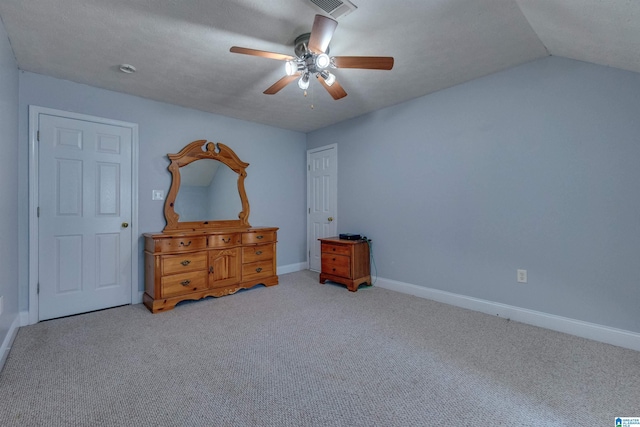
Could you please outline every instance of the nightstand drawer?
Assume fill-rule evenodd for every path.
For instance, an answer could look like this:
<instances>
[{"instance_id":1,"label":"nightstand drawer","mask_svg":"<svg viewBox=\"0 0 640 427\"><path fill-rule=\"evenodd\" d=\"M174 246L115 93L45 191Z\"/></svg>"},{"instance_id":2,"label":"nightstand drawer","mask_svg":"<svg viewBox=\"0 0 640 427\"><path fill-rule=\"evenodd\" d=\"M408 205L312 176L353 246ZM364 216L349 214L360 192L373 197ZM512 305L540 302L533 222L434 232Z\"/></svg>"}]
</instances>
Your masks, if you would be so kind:
<instances>
[{"instance_id":1,"label":"nightstand drawer","mask_svg":"<svg viewBox=\"0 0 640 427\"><path fill-rule=\"evenodd\" d=\"M351 253L351 247L349 246L338 245L336 244L321 243L321 251L324 255L324 253L328 253L344 255L350 255Z\"/></svg>"},{"instance_id":2,"label":"nightstand drawer","mask_svg":"<svg viewBox=\"0 0 640 427\"><path fill-rule=\"evenodd\" d=\"M191 253L175 255L162 255L162 275L168 275L208 269L207 268L207 252L199 252L197 253Z\"/></svg>"},{"instance_id":3,"label":"nightstand drawer","mask_svg":"<svg viewBox=\"0 0 640 427\"><path fill-rule=\"evenodd\" d=\"M351 264L351 260L350 256L341 255L329 253L322 253L321 256L322 272L328 274L335 275L343 277L350 277Z\"/></svg>"},{"instance_id":4,"label":"nightstand drawer","mask_svg":"<svg viewBox=\"0 0 640 427\"><path fill-rule=\"evenodd\" d=\"M208 289L208 273L205 269L205 271L180 274L166 276L161 279L162 293L163 298Z\"/></svg>"}]
</instances>

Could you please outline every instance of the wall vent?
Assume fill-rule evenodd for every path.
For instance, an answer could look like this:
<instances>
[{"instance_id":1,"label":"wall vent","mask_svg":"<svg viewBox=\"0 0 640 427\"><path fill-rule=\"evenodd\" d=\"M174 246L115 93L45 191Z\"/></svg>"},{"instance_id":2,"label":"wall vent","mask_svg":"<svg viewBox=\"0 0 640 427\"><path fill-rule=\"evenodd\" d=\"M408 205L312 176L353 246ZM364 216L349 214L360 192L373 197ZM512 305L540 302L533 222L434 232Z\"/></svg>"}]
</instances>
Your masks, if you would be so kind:
<instances>
[{"instance_id":1,"label":"wall vent","mask_svg":"<svg viewBox=\"0 0 640 427\"><path fill-rule=\"evenodd\" d=\"M348 14L357 9L356 5L347 0L308 0L312 3L326 13L337 19Z\"/></svg>"}]
</instances>

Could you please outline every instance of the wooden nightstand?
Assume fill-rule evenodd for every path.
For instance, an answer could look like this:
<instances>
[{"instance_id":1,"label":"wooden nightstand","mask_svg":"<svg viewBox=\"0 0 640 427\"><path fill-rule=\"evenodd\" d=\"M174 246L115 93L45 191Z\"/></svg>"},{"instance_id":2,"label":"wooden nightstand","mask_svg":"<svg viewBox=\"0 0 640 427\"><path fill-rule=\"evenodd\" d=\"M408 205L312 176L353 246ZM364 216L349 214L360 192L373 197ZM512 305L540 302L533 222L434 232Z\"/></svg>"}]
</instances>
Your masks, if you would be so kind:
<instances>
[{"instance_id":1,"label":"wooden nightstand","mask_svg":"<svg viewBox=\"0 0 640 427\"><path fill-rule=\"evenodd\" d=\"M327 280L346 285L349 291L356 292L360 284L371 284L370 267L370 255L368 242L365 240L346 240L335 237L318 239L321 243L321 272L319 278L320 283L324 284Z\"/></svg>"}]
</instances>

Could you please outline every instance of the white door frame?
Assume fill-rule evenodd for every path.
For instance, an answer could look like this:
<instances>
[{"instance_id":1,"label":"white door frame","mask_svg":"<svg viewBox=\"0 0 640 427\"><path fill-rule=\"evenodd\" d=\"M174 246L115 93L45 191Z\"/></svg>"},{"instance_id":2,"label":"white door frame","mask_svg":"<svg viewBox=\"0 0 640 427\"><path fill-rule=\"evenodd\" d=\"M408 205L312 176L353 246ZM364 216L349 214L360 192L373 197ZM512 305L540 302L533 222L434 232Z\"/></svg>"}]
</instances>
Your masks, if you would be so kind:
<instances>
[{"instance_id":1,"label":"white door frame","mask_svg":"<svg viewBox=\"0 0 640 427\"><path fill-rule=\"evenodd\" d=\"M37 324L39 317L38 289L39 275L38 271L39 259L39 241L38 212L39 190L38 186L39 178L38 145L38 129L39 115L44 114L77 120L81 120L122 127L131 128L132 136L131 158L132 164L131 187L131 220L130 224L132 236L131 241L132 246L131 251L132 256L131 269L131 304L141 302L138 280L138 153L138 124L48 108L30 105L29 110L29 299L28 318L29 324Z\"/></svg>"},{"instance_id":2,"label":"white door frame","mask_svg":"<svg viewBox=\"0 0 640 427\"><path fill-rule=\"evenodd\" d=\"M307 242L307 257L306 259L307 269L310 269L310 258L311 241L310 243L309 238L311 223L310 218L311 196L310 185L311 187L310 172L310 161L312 153L323 151L334 148L336 156L336 174L335 181L337 190L338 177L338 144L335 143L327 145L307 150L307 211L308 209L307 220L306 238ZM338 228L338 215L337 217L338 202L337 191L334 194L335 200L333 200L336 210L335 223L336 231Z\"/></svg>"}]
</instances>

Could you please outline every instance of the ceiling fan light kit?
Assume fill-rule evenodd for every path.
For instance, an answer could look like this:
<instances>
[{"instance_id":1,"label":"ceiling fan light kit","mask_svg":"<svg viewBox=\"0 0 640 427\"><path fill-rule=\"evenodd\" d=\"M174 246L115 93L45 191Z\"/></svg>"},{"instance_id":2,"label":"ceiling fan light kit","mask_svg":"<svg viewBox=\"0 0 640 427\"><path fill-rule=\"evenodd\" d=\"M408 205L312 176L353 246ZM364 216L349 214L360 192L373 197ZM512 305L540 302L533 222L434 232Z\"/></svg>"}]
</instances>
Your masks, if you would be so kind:
<instances>
[{"instance_id":1,"label":"ceiling fan light kit","mask_svg":"<svg viewBox=\"0 0 640 427\"><path fill-rule=\"evenodd\" d=\"M320 71L320 76L324 79L325 83L329 86L331 86L335 83L336 79L335 75L325 70L324 69L321 73Z\"/></svg>"},{"instance_id":2,"label":"ceiling fan light kit","mask_svg":"<svg viewBox=\"0 0 640 427\"><path fill-rule=\"evenodd\" d=\"M298 85L300 89L305 90L309 87L309 73L307 72L308 73L304 73L300 79L298 81Z\"/></svg>"},{"instance_id":3,"label":"ceiling fan light kit","mask_svg":"<svg viewBox=\"0 0 640 427\"><path fill-rule=\"evenodd\" d=\"M394 57L329 56L329 45L338 23L334 19L316 14L311 32L303 34L296 38L294 48L294 56L234 46L230 48L230 52L286 61L285 66L285 76L263 92L270 95L276 93L297 79L299 88L305 91L309 86L310 75L315 75L320 82L330 95L336 100L348 95L336 80L336 76L327 70L327 68L347 68L391 70L394 63Z\"/></svg>"},{"instance_id":4,"label":"ceiling fan light kit","mask_svg":"<svg viewBox=\"0 0 640 427\"><path fill-rule=\"evenodd\" d=\"M325 53L322 53L315 56L315 64L317 69L322 69L326 68L331 64L331 60L329 56Z\"/></svg>"}]
</instances>

